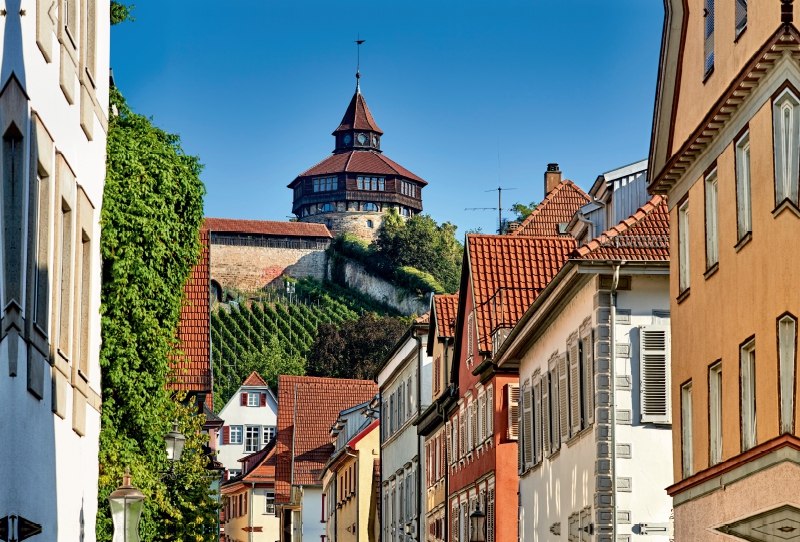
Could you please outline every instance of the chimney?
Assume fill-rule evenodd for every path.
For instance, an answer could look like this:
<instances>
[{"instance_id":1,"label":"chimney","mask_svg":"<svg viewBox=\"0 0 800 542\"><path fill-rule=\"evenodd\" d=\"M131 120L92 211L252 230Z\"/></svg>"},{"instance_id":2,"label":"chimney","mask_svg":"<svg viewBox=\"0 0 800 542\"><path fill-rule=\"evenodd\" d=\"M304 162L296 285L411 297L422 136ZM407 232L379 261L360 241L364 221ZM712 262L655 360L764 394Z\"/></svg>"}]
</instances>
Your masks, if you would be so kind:
<instances>
[{"instance_id":1,"label":"chimney","mask_svg":"<svg viewBox=\"0 0 800 542\"><path fill-rule=\"evenodd\" d=\"M545 196L557 186L561 182L562 178L562 174L557 163L550 163L547 165L547 169L544 175Z\"/></svg>"}]
</instances>

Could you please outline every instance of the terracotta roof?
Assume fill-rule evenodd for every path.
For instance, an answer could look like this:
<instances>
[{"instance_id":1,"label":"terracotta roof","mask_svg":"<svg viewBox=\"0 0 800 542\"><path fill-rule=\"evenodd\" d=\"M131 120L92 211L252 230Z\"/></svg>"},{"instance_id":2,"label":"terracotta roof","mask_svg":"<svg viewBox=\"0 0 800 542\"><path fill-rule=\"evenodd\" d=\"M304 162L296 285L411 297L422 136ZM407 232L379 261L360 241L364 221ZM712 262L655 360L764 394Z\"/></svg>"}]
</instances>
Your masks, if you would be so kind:
<instances>
[{"instance_id":1,"label":"terracotta roof","mask_svg":"<svg viewBox=\"0 0 800 542\"><path fill-rule=\"evenodd\" d=\"M171 361L168 387L173 390L183 390L209 393L206 400L211 404L210 319L210 293L209 231L205 228L200 229L200 239L202 248L199 260L192 270L190 277L184 286L184 301L181 307L177 333L178 348L183 352L183 356L174 356Z\"/></svg>"},{"instance_id":2,"label":"terracotta roof","mask_svg":"<svg viewBox=\"0 0 800 542\"><path fill-rule=\"evenodd\" d=\"M612 260L669 261L669 247L670 225L666 198L657 194L630 217L574 251L570 258L585 260Z\"/></svg>"},{"instance_id":3,"label":"terracotta roof","mask_svg":"<svg viewBox=\"0 0 800 542\"><path fill-rule=\"evenodd\" d=\"M428 324L430 321L430 312L428 312L416 318L412 321L416 324Z\"/></svg>"},{"instance_id":4,"label":"terracotta roof","mask_svg":"<svg viewBox=\"0 0 800 542\"><path fill-rule=\"evenodd\" d=\"M377 152L364 150L351 150L341 153L333 154L299 175L298 177L320 175L349 172L359 174L392 175L397 175L420 182L427 186L427 182L382 154Z\"/></svg>"},{"instance_id":5,"label":"terracotta roof","mask_svg":"<svg viewBox=\"0 0 800 542\"><path fill-rule=\"evenodd\" d=\"M468 261L479 336L479 347L481 351L491 351L491 332L498 327L513 327L567 260L570 254L577 246L573 237L540 237L484 235L468 234L467 239Z\"/></svg>"},{"instance_id":6,"label":"terracotta roof","mask_svg":"<svg viewBox=\"0 0 800 542\"><path fill-rule=\"evenodd\" d=\"M455 336L455 322L457 314L458 304L458 295L450 295L440 294L434 296L434 310L438 336L441 338L451 338Z\"/></svg>"},{"instance_id":7,"label":"terracotta roof","mask_svg":"<svg viewBox=\"0 0 800 542\"><path fill-rule=\"evenodd\" d=\"M280 375L278 387L279 393L278 401L276 487L276 503L289 503L290 485L319 485L319 473L334 451L330 438L329 430L341 411L372 399L378 391L378 385L372 381Z\"/></svg>"},{"instance_id":8,"label":"terracotta roof","mask_svg":"<svg viewBox=\"0 0 800 542\"><path fill-rule=\"evenodd\" d=\"M348 107L340 124L333 133L334 136L338 131L348 130L362 130L373 131L383 135L383 133L377 125L370 111L362 94L358 90L354 95Z\"/></svg>"},{"instance_id":9,"label":"terracotta roof","mask_svg":"<svg viewBox=\"0 0 800 542\"><path fill-rule=\"evenodd\" d=\"M221 493L228 494L236 493L247 488L241 483L265 483L274 482L275 477L276 459L276 448L274 439L262 449L239 460L242 465L242 471L239 475L224 482L221 486Z\"/></svg>"},{"instance_id":10,"label":"terracotta roof","mask_svg":"<svg viewBox=\"0 0 800 542\"><path fill-rule=\"evenodd\" d=\"M210 218L206 217L203 225L214 233L232 233L266 235L285 237L317 237L332 238L331 233L324 224L320 224L300 222L267 221L218 218Z\"/></svg>"},{"instance_id":11,"label":"terracotta roof","mask_svg":"<svg viewBox=\"0 0 800 542\"><path fill-rule=\"evenodd\" d=\"M249 386L266 387L267 383L263 379L256 371L253 371L243 383L242 386Z\"/></svg>"},{"instance_id":12,"label":"terracotta roof","mask_svg":"<svg viewBox=\"0 0 800 542\"><path fill-rule=\"evenodd\" d=\"M566 234L559 234L558 223L568 223L579 208L591 201L589 196L570 180L564 180L551 190L533 211L520 225L515 231L509 234L515 236L561 236Z\"/></svg>"}]
</instances>

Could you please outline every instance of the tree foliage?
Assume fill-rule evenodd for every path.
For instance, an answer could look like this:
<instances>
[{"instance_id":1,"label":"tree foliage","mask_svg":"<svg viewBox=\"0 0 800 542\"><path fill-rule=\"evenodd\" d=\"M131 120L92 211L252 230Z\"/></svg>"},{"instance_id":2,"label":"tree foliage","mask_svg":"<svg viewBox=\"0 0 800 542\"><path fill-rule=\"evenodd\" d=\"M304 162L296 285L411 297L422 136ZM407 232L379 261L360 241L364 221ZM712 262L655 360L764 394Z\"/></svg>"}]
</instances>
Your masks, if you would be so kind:
<instances>
[{"instance_id":1,"label":"tree foliage","mask_svg":"<svg viewBox=\"0 0 800 542\"><path fill-rule=\"evenodd\" d=\"M538 205L538 202L532 202L527 205L518 202L512 205L511 209L516 215L516 220L520 222L525 220L533 211Z\"/></svg>"},{"instance_id":2,"label":"tree foliage","mask_svg":"<svg viewBox=\"0 0 800 542\"><path fill-rule=\"evenodd\" d=\"M133 5L126 5L112 0L110 4L110 21L111 25L116 25L128 20L133 21L136 19L131 15L131 10L136 7Z\"/></svg>"},{"instance_id":3,"label":"tree foliage","mask_svg":"<svg viewBox=\"0 0 800 542\"><path fill-rule=\"evenodd\" d=\"M143 541L161 540L200 541L217 539L215 527L218 506L210 493L203 447L209 438L200 433L203 419L166 389L170 358L182 355L176 348L175 340L184 285L200 254L199 231L203 216L204 187L199 178L201 167L198 158L184 154L178 137L155 127L146 117L133 113L119 92L112 88L110 100L120 114L110 116L107 147L107 172L101 216L102 285L101 289L102 345L100 353L103 397L101 420L97 539L110 542L113 532L107 497L120 483L125 467L130 467L134 483L146 496L140 531ZM187 439L182 459L175 467L175 479L163 479L161 473L169 470L163 437L171 428L174 419Z\"/></svg>"},{"instance_id":4,"label":"tree foliage","mask_svg":"<svg viewBox=\"0 0 800 542\"><path fill-rule=\"evenodd\" d=\"M363 379L374 379L382 362L408 327L400 319L379 316L372 313L365 313L357 320L344 322L337 326L330 324L323 324L319 326L317 337L307 357L306 370L308 375L338 378Z\"/></svg>"}]
</instances>

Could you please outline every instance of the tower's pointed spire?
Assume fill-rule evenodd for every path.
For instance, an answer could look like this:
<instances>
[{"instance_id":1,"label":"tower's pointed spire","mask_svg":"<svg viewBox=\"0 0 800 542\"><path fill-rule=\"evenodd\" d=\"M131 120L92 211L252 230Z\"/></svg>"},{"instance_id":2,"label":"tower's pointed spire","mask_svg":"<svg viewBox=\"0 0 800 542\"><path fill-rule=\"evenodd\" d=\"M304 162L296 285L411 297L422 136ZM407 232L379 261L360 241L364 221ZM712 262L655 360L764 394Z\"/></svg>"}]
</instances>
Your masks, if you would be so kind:
<instances>
[{"instance_id":1,"label":"tower's pointed spire","mask_svg":"<svg viewBox=\"0 0 800 542\"><path fill-rule=\"evenodd\" d=\"M356 94L361 94L360 87L360 80L361 74L360 76L360 71L357 71L356 75L357 83L356 90Z\"/></svg>"},{"instance_id":2,"label":"tower's pointed spire","mask_svg":"<svg viewBox=\"0 0 800 542\"><path fill-rule=\"evenodd\" d=\"M362 40L359 35L358 39L355 41L357 44L357 67L356 80L357 78L356 94L360 94L360 76L361 78L360 71L360 45L362 44L367 40Z\"/></svg>"}]
</instances>

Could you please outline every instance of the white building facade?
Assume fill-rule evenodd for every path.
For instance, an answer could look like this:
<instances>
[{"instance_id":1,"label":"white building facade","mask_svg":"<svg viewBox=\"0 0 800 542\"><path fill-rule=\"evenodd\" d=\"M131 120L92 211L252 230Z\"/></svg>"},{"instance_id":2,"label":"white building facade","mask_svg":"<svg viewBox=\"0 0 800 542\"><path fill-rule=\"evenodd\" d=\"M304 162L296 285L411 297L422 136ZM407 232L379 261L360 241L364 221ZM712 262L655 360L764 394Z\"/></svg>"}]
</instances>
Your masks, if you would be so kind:
<instances>
[{"instance_id":1,"label":"white building facade","mask_svg":"<svg viewBox=\"0 0 800 542\"><path fill-rule=\"evenodd\" d=\"M23 532L40 533L41 540L95 540L101 395L99 355L100 343L100 214L105 176L106 133L108 129L109 3L69 0L59 2L10 0L3 5L0 77L0 123L3 151L0 161L0 291L2 315L0 333L0 433L4 434L0 447L0 527L12 540Z\"/></svg>"},{"instance_id":2,"label":"white building facade","mask_svg":"<svg viewBox=\"0 0 800 542\"><path fill-rule=\"evenodd\" d=\"M255 371L245 380L243 384L220 411L218 416L225 422L219 433L218 460L225 467L228 478L238 476L242 469L240 462L242 458L260 450L276 436L278 406L276 397L263 379Z\"/></svg>"},{"instance_id":3,"label":"white building facade","mask_svg":"<svg viewBox=\"0 0 800 542\"><path fill-rule=\"evenodd\" d=\"M428 327L427 316L415 320L411 328L398 342L377 376L381 399L380 435L381 445L381 532L383 542L408 542L425 539L424 527L418 518L425 517L425 476L424 437L419 436L414 424L419 414L429 406L431 398L432 359L427 353Z\"/></svg>"},{"instance_id":4,"label":"white building facade","mask_svg":"<svg viewBox=\"0 0 800 542\"><path fill-rule=\"evenodd\" d=\"M657 195L632 216L632 221L619 225L579 248L518 324L499 351L500 367L519 367L520 399L518 410L519 448L519 525L521 541L540 541L560 537L571 541L624 542L646 534L650 540L666 542L671 532L671 502L664 489L670 483L672 471L669 359L669 225L666 203Z\"/></svg>"}]
</instances>

